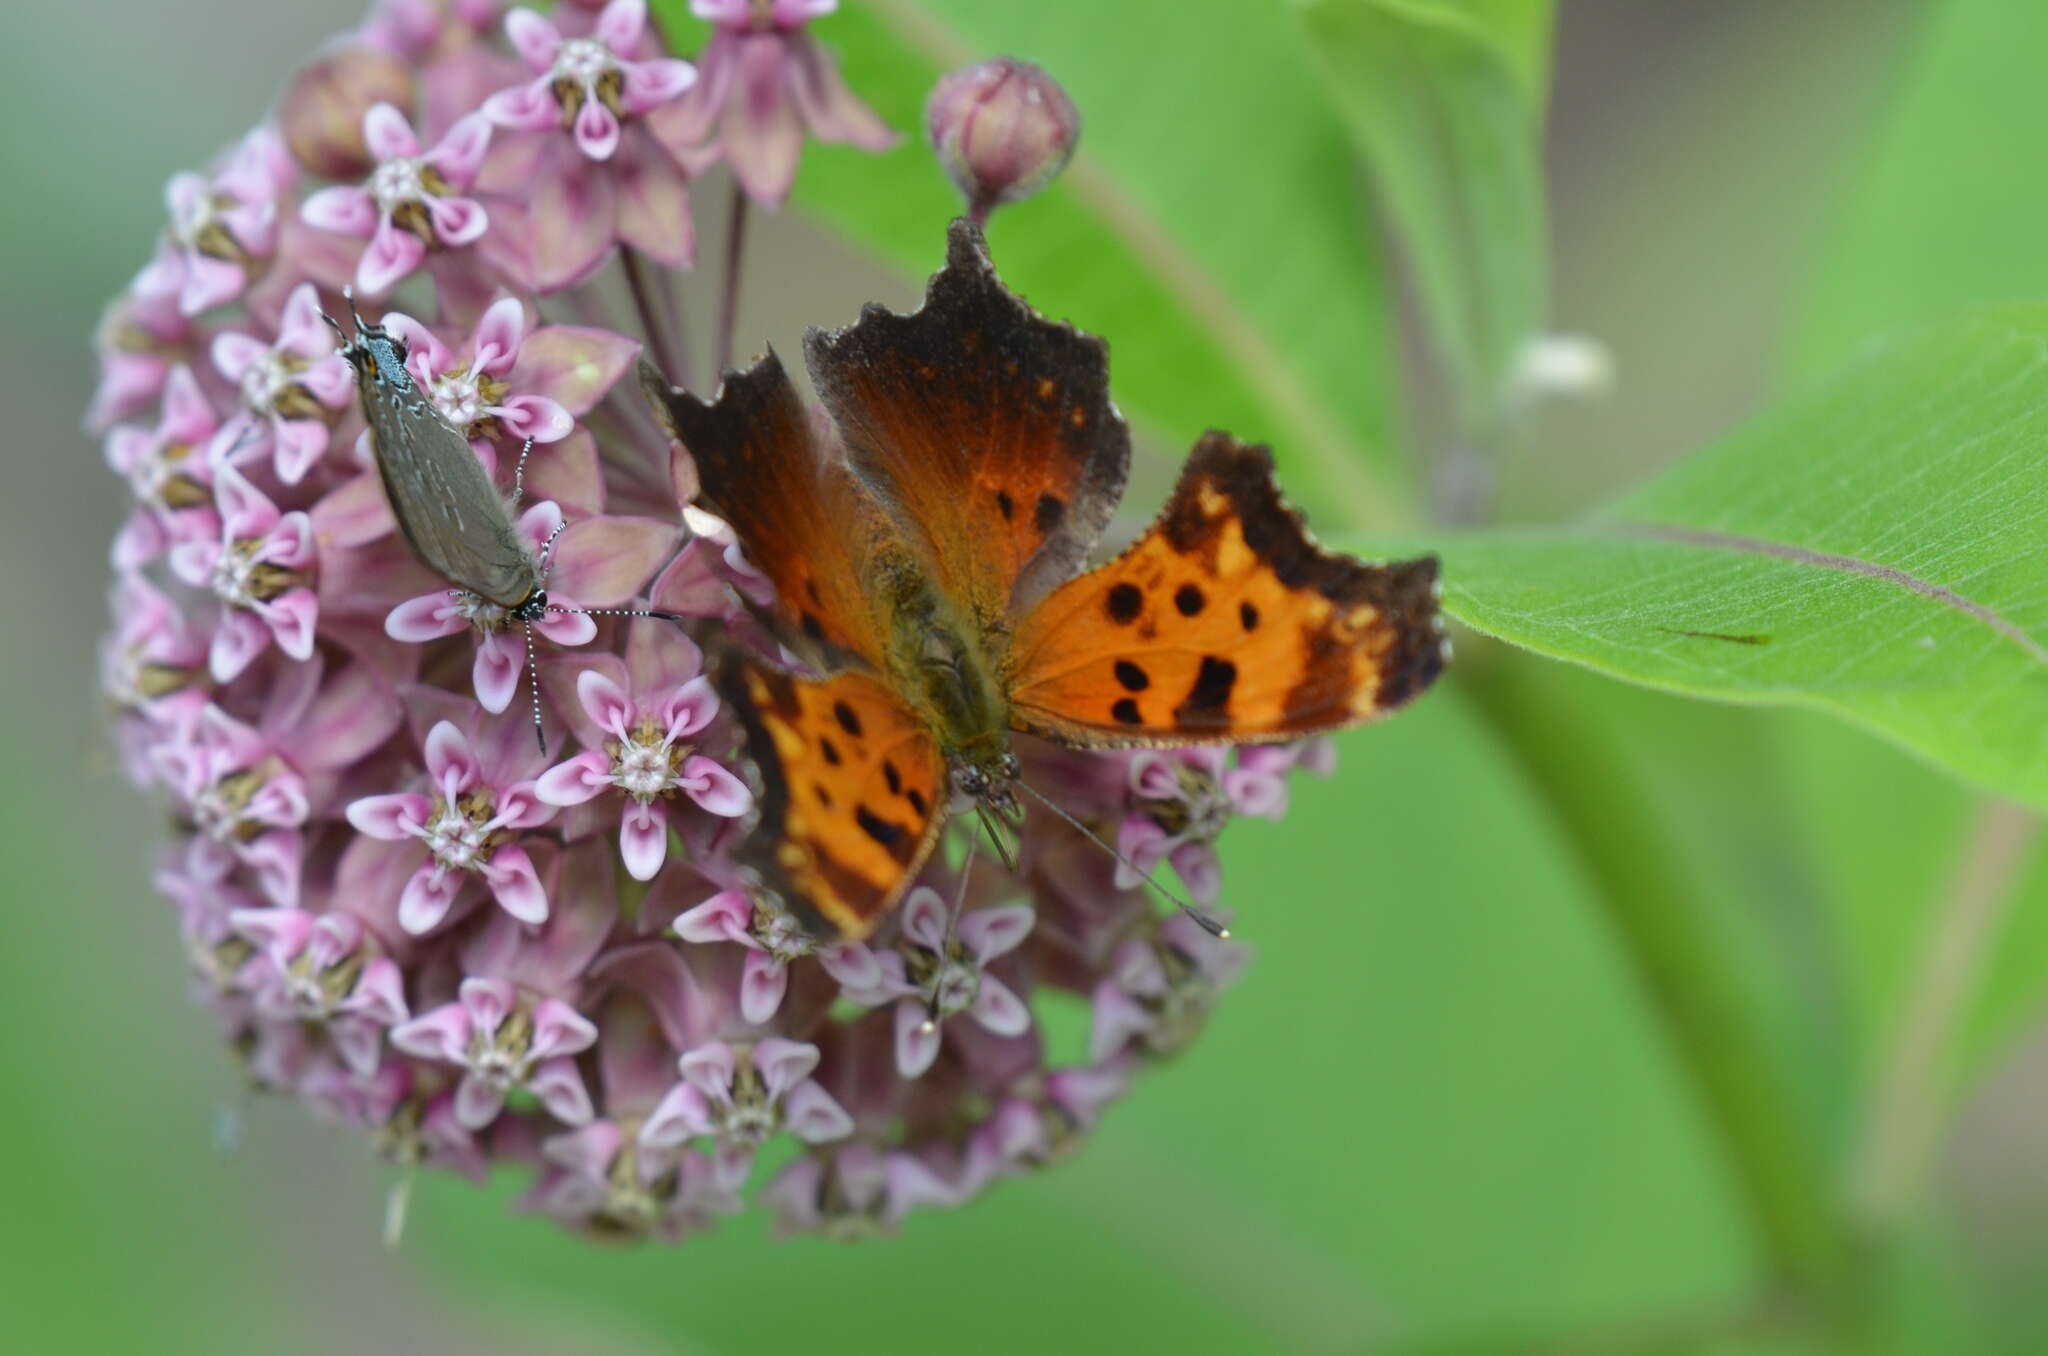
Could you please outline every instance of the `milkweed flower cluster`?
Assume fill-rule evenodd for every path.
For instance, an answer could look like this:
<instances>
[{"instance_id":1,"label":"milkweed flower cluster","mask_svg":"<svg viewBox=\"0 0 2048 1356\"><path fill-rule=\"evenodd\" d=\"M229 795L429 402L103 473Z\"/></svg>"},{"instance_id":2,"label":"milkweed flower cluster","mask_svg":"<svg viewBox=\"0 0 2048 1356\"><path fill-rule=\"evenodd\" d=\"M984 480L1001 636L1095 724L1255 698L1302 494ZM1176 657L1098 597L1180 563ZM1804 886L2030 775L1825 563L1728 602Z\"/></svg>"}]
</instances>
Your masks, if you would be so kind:
<instances>
[{"instance_id":1,"label":"milkweed flower cluster","mask_svg":"<svg viewBox=\"0 0 2048 1356\"><path fill-rule=\"evenodd\" d=\"M1235 814L1278 814L1301 750L1109 755L1026 749L1030 776L1125 861L1056 817L1029 815L1013 872L989 857L933 866L884 928L862 943L814 937L739 864L755 800L733 717L712 678L727 654L764 644L746 609L765 587L718 522L690 506L691 465L621 378L645 346L679 383L712 378L685 369L673 287L693 259L690 187L721 161L733 190L771 209L786 196L806 137L881 152L897 139L846 85L812 27L834 0L695 0L709 43L694 61L668 49L638 0L503 12L492 0L385 0L295 75L275 114L201 170L172 177L159 244L97 331L100 382L87 418L133 503L112 547L112 621L100 667L124 769L168 804L178 827L155 873L205 1005L249 1084L356 1127L393 1162L480 1178L495 1167L527 1175L525 1205L595 1234L682 1237L757 1202L789 1228L846 1236L894 1227L910 1210L951 1206L1066 1152L1150 1061L1185 1047L1247 956L1149 899L1137 873L1170 862L1200 899L1216 895L1215 836ZM384 499L348 370L322 317L344 311L343 288L405 343L411 377L508 491L525 443L520 532L550 549L549 595L585 608L657 607L688 622L552 613L538 628L542 754L524 701L525 639L502 610L452 590L409 552ZM1070 152L1073 125L1032 131L984 72L947 97L986 125L932 130L957 176L1000 171L1004 182L966 187L984 206L1044 169L1012 162L1033 144ZM1093 1006L1086 1056L1053 1061L1039 1027L1040 1002L1060 991Z\"/></svg>"}]
</instances>

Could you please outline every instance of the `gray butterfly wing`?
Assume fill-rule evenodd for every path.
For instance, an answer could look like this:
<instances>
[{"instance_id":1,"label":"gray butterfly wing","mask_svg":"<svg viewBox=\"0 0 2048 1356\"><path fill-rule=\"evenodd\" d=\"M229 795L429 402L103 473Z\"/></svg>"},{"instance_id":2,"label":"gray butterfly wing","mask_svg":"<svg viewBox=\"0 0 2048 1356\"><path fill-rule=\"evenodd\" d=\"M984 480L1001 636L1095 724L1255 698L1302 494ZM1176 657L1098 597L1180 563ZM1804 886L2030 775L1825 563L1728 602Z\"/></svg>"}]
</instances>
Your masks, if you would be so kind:
<instances>
[{"instance_id":1,"label":"gray butterfly wing","mask_svg":"<svg viewBox=\"0 0 2048 1356\"><path fill-rule=\"evenodd\" d=\"M386 495L404 538L420 561L456 585L508 610L525 602L542 584L540 565L532 546L521 537L508 509L463 436L426 400L373 386L363 393L374 455Z\"/></svg>"}]
</instances>

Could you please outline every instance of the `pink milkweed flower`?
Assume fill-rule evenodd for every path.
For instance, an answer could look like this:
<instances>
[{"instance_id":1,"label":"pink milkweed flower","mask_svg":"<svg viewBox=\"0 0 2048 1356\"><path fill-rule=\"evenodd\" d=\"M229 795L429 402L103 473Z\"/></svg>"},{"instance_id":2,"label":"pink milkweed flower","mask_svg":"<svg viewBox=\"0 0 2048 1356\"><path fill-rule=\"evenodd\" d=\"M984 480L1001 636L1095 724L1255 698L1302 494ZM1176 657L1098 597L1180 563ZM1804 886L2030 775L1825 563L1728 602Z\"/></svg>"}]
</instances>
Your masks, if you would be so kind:
<instances>
[{"instance_id":1,"label":"pink milkweed flower","mask_svg":"<svg viewBox=\"0 0 2048 1356\"><path fill-rule=\"evenodd\" d=\"M102 650L102 691L120 708L142 714L158 727L176 726L208 704L204 690L207 644L202 634L143 574L125 570L117 580L111 605L116 627Z\"/></svg>"},{"instance_id":2,"label":"pink milkweed flower","mask_svg":"<svg viewBox=\"0 0 2048 1356\"><path fill-rule=\"evenodd\" d=\"M472 675L477 700L489 713L502 713L510 703L526 666L526 635L508 610L460 588L434 591L397 604L386 618L385 631L394 640L422 644L469 629L475 631L478 643ZM605 525L623 520L589 518L555 536L564 519L560 507L551 501L530 506L519 518L517 528L537 555L554 539L548 559L549 597L554 607L614 606L630 595L653 569L653 559L619 560L603 539ZM563 647L580 646L595 638L597 631L593 618L575 611L547 611L529 624L537 635ZM639 565L639 576L615 593L616 583L604 582ZM631 546L632 533L622 534Z\"/></svg>"},{"instance_id":3,"label":"pink milkweed flower","mask_svg":"<svg viewBox=\"0 0 2048 1356\"><path fill-rule=\"evenodd\" d=\"M579 151L590 160L607 161L620 149L623 120L643 115L681 96L696 81L695 69L687 62L671 58L636 59L646 28L645 0L611 0L600 13L589 36L566 37L545 17L532 9L516 8L506 15L506 36L537 77L526 84L496 93L484 101L483 114L493 123L512 130L533 131L559 127L569 130Z\"/></svg>"},{"instance_id":4,"label":"pink milkweed flower","mask_svg":"<svg viewBox=\"0 0 2048 1356\"><path fill-rule=\"evenodd\" d=\"M824 142L848 143L869 151L886 151L900 139L842 82L832 58L806 29L810 20L836 11L838 0L692 0L692 14L717 26L700 58L699 80L682 101L658 112L650 120L658 137L686 164L724 155L747 196L770 207L784 202L793 181L806 133Z\"/></svg>"},{"instance_id":5,"label":"pink milkweed flower","mask_svg":"<svg viewBox=\"0 0 2048 1356\"><path fill-rule=\"evenodd\" d=\"M917 1154L906 1151L886 1152L872 1145L857 1142L818 1151L798 1158L761 1189L758 1198L777 1212L779 1233L811 1233L845 1241L874 1236L894 1230L911 1210L920 1207L952 1208L964 1197Z\"/></svg>"},{"instance_id":6,"label":"pink milkweed flower","mask_svg":"<svg viewBox=\"0 0 2048 1356\"><path fill-rule=\"evenodd\" d=\"M283 909L297 906L304 849L303 827L312 813L305 779L269 738L209 704L185 731L156 749L157 772L197 831L195 864L216 877L224 876L234 861L247 866L266 895ZM215 864L203 865L209 855Z\"/></svg>"},{"instance_id":7,"label":"pink milkweed flower","mask_svg":"<svg viewBox=\"0 0 2048 1356\"><path fill-rule=\"evenodd\" d=\"M707 1042L685 1053L677 1064L683 1079L661 1100L640 1131L641 1142L657 1148L673 1148L700 1136L714 1139L717 1157L733 1162L751 1162L754 1150L784 1129L806 1143L816 1144L844 1138L854 1129L850 1116L811 1076L820 1062L818 1047L772 1036L750 1043Z\"/></svg>"},{"instance_id":8,"label":"pink milkweed flower","mask_svg":"<svg viewBox=\"0 0 2048 1356\"><path fill-rule=\"evenodd\" d=\"M351 914L337 912L320 915L290 908L244 909L229 914L234 930L258 947L263 963L251 981L257 1013L272 1020L296 1020L322 1027L349 1068L361 1076L377 1072L385 1030L409 1019L401 972L395 960L381 954L362 922Z\"/></svg>"},{"instance_id":9,"label":"pink milkweed flower","mask_svg":"<svg viewBox=\"0 0 2048 1356\"><path fill-rule=\"evenodd\" d=\"M671 926L681 941L702 944L728 941L746 949L740 989L740 1011L745 1020L758 1026L772 1021L786 998L790 965L812 956L845 992L866 992L881 986L884 976L879 962L864 942L823 942L770 894L744 886L734 873L721 872L731 883L676 917ZM717 870L712 861L694 862L699 872ZM647 910L654 911L655 901L650 894Z\"/></svg>"},{"instance_id":10,"label":"pink milkweed flower","mask_svg":"<svg viewBox=\"0 0 2048 1356\"><path fill-rule=\"evenodd\" d=\"M239 675L273 641L288 657L303 661L312 656L319 601L310 583L317 553L308 515L302 511L283 513L229 464L214 467L214 494L221 525L218 540L190 540L174 546L169 557L173 571L192 587L210 589L226 608L210 645L209 667L215 681L225 683Z\"/></svg>"},{"instance_id":11,"label":"pink milkweed flower","mask_svg":"<svg viewBox=\"0 0 2048 1356\"><path fill-rule=\"evenodd\" d=\"M117 420L140 414L158 399L173 366L193 355L197 335L191 322L179 308L174 297L142 292L138 281L107 306L93 337L99 370L97 382L85 422L88 431L103 432Z\"/></svg>"},{"instance_id":12,"label":"pink milkweed flower","mask_svg":"<svg viewBox=\"0 0 2048 1356\"><path fill-rule=\"evenodd\" d=\"M1221 893L1221 871L1213 844L1234 814L1278 819L1287 804L1286 767L1264 762L1229 767L1226 748L1208 746L1173 750L1142 750L1131 757L1128 770L1131 813L1119 826L1117 845L1121 857L1114 880L1117 889L1130 889L1142 883L1162 861L1170 861L1196 902L1212 904Z\"/></svg>"},{"instance_id":13,"label":"pink milkweed flower","mask_svg":"<svg viewBox=\"0 0 2048 1356\"><path fill-rule=\"evenodd\" d=\"M368 295L382 295L417 270L431 248L461 248L481 239L489 225L485 208L465 194L476 182L492 134L492 122L480 113L460 118L433 148L424 150L405 114L389 103L377 103L363 117L363 141L377 163L362 185L321 188L301 206L301 218L315 228L369 239L356 268L355 288Z\"/></svg>"},{"instance_id":14,"label":"pink milkweed flower","mask_svg":"<svg viewBox=\"0 0 2048 1356\"><path fill-rule=\"evenodd\" d=\"M570 1126L587 1124L596 1113L574 1056L596 1044L597 1027L561 998L524 996L509 980L470 977L461 982L457 998L391 1030L392 1046L416 1058L449 1063L464 1070L453 1105L457 1122L470 1131L480 1130L498 1117L510 1090L526 1089L558 1120Z\"/></svg>"},{"instance_id":15,"label":"pink milkweed flower","mask_svg":"<svg viewBox=\"0 0 2048 1356\"><path fill-rule=\"evenodd\" d=\"M219 374L240 387L242 408L217 431L210 454L215 461L247 462L273 456L278 476L288 485L297 485L328 447L331 424L355 399L354 380L347 362L336 351L313 284L304 282L289 293L274 341L268 344L252 335L231 330L215 336L211 349L213 363Z\"/></svg>"},{"instance_id":16,"label":"pink milkweed flower","mask_svg":"<svg viewBox=\"0 0 2048 1356\"><path fill-rule=\"evenodd\" d=\"M1004 1036L1019 1036L1031 1026L1030 1008L1001 980L986 972L989 963L1019 946L1030 932L1036 915L1030 906L1021 904L971 910L949 929L947 906L932 887L918 886L909 893L903 905L899 946L878 956L885 977L875 989L850 997L873 1008L895 999L895 1050L898 1069L905 1078L917 1078L933 1065L940 1048L943 1021L963 1011L989 1032Z\"/></svg>"},{"instance_id":17,"label":"pink milkweed flower","mask_svg":"<svg viewBox=\"0 0 2048 1356\"><path fill-rule=\"evenodd\" d=\"M443 416L474 440L486 441L500 435L514 442L530 438L537 444L551 444L566 438L574 426L572 411L555 398L556 389L576 400L585 412L612 382L597 383L606 374L614 382L638 348L618 336L566 327L530 329L523 304L515 297L503 297L490 306L463 347L453 350L430 329L405 313L388 313L381 322L407 344L407 369ZM559 359L571 347L598 368L578 383Z\"/></svg>"},{"instance_id":18,"label":"pink milkweed flower","mask_svg":"<svg viewBox=\"0 0 2048 1356\"><path fill-rule=\"evenodd\" d=\"M702 669L701 652L681 634L670 635L665 645L648 637L644 621L636 623L627 663L606 655L580 671L575 686L582 719L570 718L587 750L541 774L535 792L552 806L577 806L615 789L624 795L619 850L629 873L637 880L652 880L665 861L669 830L667 800L680 793L708 813L728 819L744 816L754 803L746 786L720 762L698 751L692 738L707 729L719 712L719 698Z\"/></svg>"},{"instance_id":19,"label":"pink milkweed flower","mask_svg":"<svg viewBox=\"0 0 2048 1356\"><path fill-rule=\"evenodd\" d=\"M972 1196L1000 1177L1049 1164L1069 1154L1099 1119L1103 1110L1129 1090L1129 1072L1115 1065L1071 1068L1027 1076L1000 1101L992 1115L969 1134L960 1179L961 1194Z\"/></svg>"},{"instance_id":20,"label":"pink milkweed flower","mask_svg":"<svg viewBox=\"0 0 2048 1356\"><path fill-rule=\"evenodd\" d=\"M750 1165L694 1151L663 1150L646 1144L632 1122L604 1119L542 1141L541 1152L547 1166L522 1205L606 1235L653 1236L675 1241L709 1226L717 1217L738 1214L744 1207L740 1194Z\"/></svg>"},{"instance_id":21,"label":"pink milkweed flower","mask_svg":"<svg viewBox=\"0 0 2048 1356\"><path fill-rule=\"evenodd\" d=\"M174 298L183 315L192 316L240 297L277 248L279 203L294 182L295 170L284 141L275 128L264 126L255 129L225 155L219 167L208 175L182 173L171 178L165 192L171 223L154 259L136 281L137 289L147 294Z\"/></svg>"},{"instance_id":22,"label":"pink milkweed flower","mask_svg":"<svg viewBox=\"0 0 2048 1356\"><path fill-rule=\"evenodd\" d=\"M481 875L503 910L524 924L545 923L549 913L548 899L529 856L516 840L517 831L537 826L553 817L554 809L535 798L532 781L508 779L505 767L487 768L469 737L451 721L436 723L425 740L424 761L434 790L369 796L350 803L346 812L349 823L366 836L388 841L421 840L429 853L402 889L398 917L401 928L414 935L430 932L450 914L465 875Z\"/></svg>"},{"instance_id":23,"label":"pink milkweed flower","mask_svg":"<svg viewBox=\"0 0 2048 1356\"><path fill-rule=\"evenodd\" d=\"M1101 1063L1133 1043L1149 1054L1166 1058L1192 1042L1223 991L1238 980L1251 959L1250 947L1214 937L1182 912L1159 920L1146 934L1127 939L1114 955L1110 971L1094 989L1090 1058Z\"/></svg>"},{"instance_id":24,"label":"pink milkweed flower","mask_svg":"<svg viewBox=\"0 0 2048 1356\"><path fill-rule=\"evenodd\" d=\"M161 417L153 432L130 425L118 425L106 436L105 453L109 465L128 482L137 504L114 541L113 562L124 571L148 563L178 541L218 534L211 473L206 450L220 423L190 368L180 364L171 370L164 384Z\"/></svg>"}]
</instances>

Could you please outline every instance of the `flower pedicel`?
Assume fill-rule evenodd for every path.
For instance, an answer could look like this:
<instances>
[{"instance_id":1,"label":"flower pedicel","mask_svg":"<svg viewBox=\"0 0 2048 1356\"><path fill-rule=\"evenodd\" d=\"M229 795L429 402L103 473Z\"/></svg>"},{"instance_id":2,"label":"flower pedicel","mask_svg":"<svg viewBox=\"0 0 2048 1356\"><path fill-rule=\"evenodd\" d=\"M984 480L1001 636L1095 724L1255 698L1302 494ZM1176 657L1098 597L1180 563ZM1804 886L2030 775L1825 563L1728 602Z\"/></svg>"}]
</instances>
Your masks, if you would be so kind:
<instances>
[{"instance_id":1,"label":"flower pedicel","mask_svg":"<svg viewBox=\"0 0 2048 1356\"><path fill-rule=\"evenodd\" d=\"M1188 1050L1250 956L1132 887L1134 872L1166 860L1205 907L1220 884L1211 844L1234 816L1282 813L1286 779L1323 761L1295 744L1129 752L1015 740L1031 803L1007 862L930 853L912 874L860 827L861 804L887 833L951 787L916 782L875 743L885 702L803 726L815 744L747 762L741 742L778 719L737 701L725 674L803 685L778 647L814 602L752 528L773 486L732 471L723 443L677 448L627 371L644 351L671 384L716 390L686 311L736 315L736 270L723 262L687 309L691 193L730 193L730 220L778 207L802 155L859 155L896 139L854 95L828 53L831 0L693 0L713 29L701 53L670 51L639 0L562 0L544 21L487 0L377 0L364 24L310 56L269 118L209 165L174 177L163 239L94 334L101 375L89 419L131 500L116 546L102 674L123 769L164 799L176 829L152 878L206 1014L243 1082L352 1127L398 1170L520 1177L522 1207L594 1236L682 1239L742 1209L770 1212L783 1229L857 1238L951 1207L1073 1151L1156 1062ZM1079 123L1048 75L997 62L954 80L928 110L928 137L977 217L1046 181L1070 152ZM1227 703L1217 663L1176 674L1152 656L1104 652L1081 712L1119 732L1240 707L1264 678L1220 641L1201 652L1238 666ZM933 526L973 509L992 543L1093 535L1104 496L957 483L919 463L896 483L949 506L914 515ZM817 902L774 865L796 814L850 828L879 853L861 941L817 930ZM876 456L870 354L827 352L836 422L776 391L811 452ZM1036 420L1037 387L1002 394L1005 353L932 355L937 409L975 400ZM1098 365L1045 372L1076 447L1117 436ZM1193 626L1173 582L1097 598L1095 633ZM388 335L358 387L321 322L351 283ZM836 812L790 771L825 750L847 757L858 737L876 778ZM1199 622L1278 635L1272 603L1204 588ZM977 551L937 541L921 576L963 602L983 595L937 573L978 570ZM927 334L931 311L869 317L838 342ZM1085 1049L1047 1040L1042 1018L1060 1000L1090 1009ZM976 281L989 306L1014 307L965 236L953 281ZM1035 556L1029 578L1051 590L1084 562L1069 547ZM515 693L536 676L550 745L543 756ZM1033 316L1011 338L1095 344ZM708 419L762 379L737 376ZM1192 543L1194 514L1161 520Z\"/></svg>"}]
</instances>

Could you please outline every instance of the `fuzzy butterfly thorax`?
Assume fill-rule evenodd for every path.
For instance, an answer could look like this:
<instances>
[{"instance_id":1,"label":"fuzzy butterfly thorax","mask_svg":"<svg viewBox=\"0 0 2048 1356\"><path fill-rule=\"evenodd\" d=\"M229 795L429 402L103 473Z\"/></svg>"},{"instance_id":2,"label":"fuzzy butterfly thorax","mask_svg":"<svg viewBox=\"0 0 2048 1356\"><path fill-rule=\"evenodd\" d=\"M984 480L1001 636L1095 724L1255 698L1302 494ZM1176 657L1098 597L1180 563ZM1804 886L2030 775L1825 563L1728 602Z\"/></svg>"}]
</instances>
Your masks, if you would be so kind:
<instances>
[{"instance_id":1,"label":"fuzzy butterfly thorax","mask_svg":"<svg viewBox=\"0 0 2048 1356\"><path fill-rule=\"evenodd\" d=\"M751 857L762 883L823 934L867 936L899 901L937 842L954 785L1006 812L1017 765L1009 741L1019 732L1078 749L1288 741L1370 720L1421 693L1445 663L1434 558L1374 566L1319 549L1273 484L1271 454L1214 431L1200 439L1159 518L1117 557L1079 574L1119 503L1129 459L1129 433L1110 399L1103 341L1038 315L998 280L977 227L960 220L922 308L905 316L871 305L850 329L808 334L804 356L831 425L813 420L775 354L728 376L713 402L673 389L643 362L641 379L700 487L699 502L729 523L748 559L775 588L759 616L807 673L742 658L723 679L745 722L763 786Z\"/></svg>"}]
</instances>

